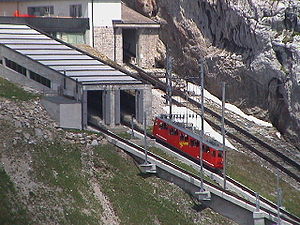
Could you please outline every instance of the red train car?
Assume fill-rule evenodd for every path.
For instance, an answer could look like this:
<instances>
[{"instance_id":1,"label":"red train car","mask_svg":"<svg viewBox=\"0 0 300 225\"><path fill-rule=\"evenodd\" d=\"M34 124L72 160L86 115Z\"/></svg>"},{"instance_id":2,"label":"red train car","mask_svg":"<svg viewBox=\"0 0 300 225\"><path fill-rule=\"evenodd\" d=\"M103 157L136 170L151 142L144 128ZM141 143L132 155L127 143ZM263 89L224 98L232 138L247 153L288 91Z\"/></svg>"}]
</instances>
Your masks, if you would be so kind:
<instances>
[{"instance_id":1,"label":"red train car","mask_svg":"<svg viewBox=\"0 0 300 225\"><path fill-rule=\"evenodd\" d=\"M203 138L198 134L193 131L182 124L169 119L168 116L163 116L163 115L155 118L153 129L153 135L157 138L167 143L181 151L191 156L196 159L200 160L200 143L202 143L202 155L203 163L212 168L219 169L223 169L223 149L219 143L207 137Z\"/></svg>"}]
</instances>

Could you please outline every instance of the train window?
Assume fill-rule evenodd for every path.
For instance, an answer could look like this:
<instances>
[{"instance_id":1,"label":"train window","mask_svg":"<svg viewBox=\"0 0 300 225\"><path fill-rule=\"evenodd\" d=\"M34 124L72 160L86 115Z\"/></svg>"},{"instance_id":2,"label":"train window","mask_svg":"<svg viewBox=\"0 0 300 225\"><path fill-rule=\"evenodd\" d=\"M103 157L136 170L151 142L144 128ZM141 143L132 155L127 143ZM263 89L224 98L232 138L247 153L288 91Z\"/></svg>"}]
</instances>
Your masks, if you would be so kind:
<instances>
[{"instance_id":1,"label":"train window","mask_svg":"<svg viewBox=\"0 0 300 225\"><path fill-rule=\"evenodd\" d=\"M184 139L184 134L182 133L180 133L180 141L183 141Z\"/></svg>"},{"instance_id":2,"label":"train window","mask_svg":"<svg viewBox=\"0 0 300 225\"><path fill-rule=\"evenodd\" d=\"M188 135L187 135L183 133L181 133L180 136L180 140L183 141L188 141Z\"/></svg>"},{"instance_id":3,"label":"train window","mask_svg":"<svg viewBox=\"0 0 300 225\"><path fill-rule=\"evenodd\" d=\"M209 153L210 152L210 148L208 146L204 145L203 146L202 150L203 148L203 152Z\"/></svg>"},{"instance_id":4,"label":"train window","mask_svg":"<svg viewBox=\"0 0 300 225\"><path fill-rule=\"evenodd\" d=\"M174 128L170 128L169 131L170 135L178 135L178 130Z\"/></svg>"},{"instance_id":5,"label":"train window","mask_svg":"<svg viewBox=\"0 0 300 225\"><path fill-rule=\"evenodd\" d=\"M194 146L195 142L195 140L193 139L191 139L189 144L192 148Z\"/></svg>"},{"instance_id":6,"label":"train window","mask_svg":"<svg viewBox=\"0 0 300 225\"><path fill-rule=\"evenodd\" d=\"M199 147L199 141L194 139L191 139L190 142L190 146L195 147Z\"/></svg>"},{"instance_id":7,"label":"train window","mask_svg":"<svg viewBox=\"0 0 300 225\"><path fill-rule=\"evenodd\" d=\"M213 157L216 157L216 153L217 152L213 151L211 153Z\"/></svg>"},{"instance_id":8,"label":"train window","mask_svg":"<svg viewBox=\"0 0 300 225\"><path fill-rule=\"evenodd\" d=\"M200 145L199 141L197 140L196 139L195 146L197 147L201 146Z\"/></svg>"},{"instance_id":9,"label":"train window","mask_svg":"<svg viewBox=\"0 0 300 225\"><path fill-rule=\"evenodd\" d=\"M163 122L159 124L159 127L162 129L167 129L167 124Z\"/></svg>"},{"instance_id":10,"label":"train window","mask_svg":"<svg viewBox=\"0 0 300 225\"><path fill-rule=\"evenodd\" d=\"M185 135L184 137L184 141L188 141L188 135Z\"/></svg>"},{"instance_id":11,"label":"train window","mask_svg":"<svg viewBox=\"0 0 300 225\"><path fill-rule=\"evenodd\" d=\"M223 152L222 151L218 151L218 157L222 157L221 158L223 157Z\"/></svg>"}]
</instances>

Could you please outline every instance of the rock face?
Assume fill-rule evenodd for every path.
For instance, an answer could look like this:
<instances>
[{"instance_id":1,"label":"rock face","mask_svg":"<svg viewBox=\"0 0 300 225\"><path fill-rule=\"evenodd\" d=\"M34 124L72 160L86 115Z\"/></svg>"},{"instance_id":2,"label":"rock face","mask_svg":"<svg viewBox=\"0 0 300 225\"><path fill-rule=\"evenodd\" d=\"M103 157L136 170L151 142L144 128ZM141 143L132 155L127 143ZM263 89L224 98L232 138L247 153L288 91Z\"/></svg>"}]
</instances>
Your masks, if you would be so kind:
<instances>
[{"instance_id":1,"label":"rock face","mask_svg":"<svg viewBox=\"0 0 300 225\"><path fill-rule=\"evenodd\" d=\"M300 143L300 5L300 1L290 0L275 1L271 0L200 0L190 1L168 0L156 0L156 2L148 0L136 0L136 5L147 5L147 7L137 7L137 10L146 15L155 15L153 8L158 7L157 19L161 21L162 27L160 38L169 48L175 60L175 68L177 73L185 77L197 76L199 69L198 60L205 57L206 71L206 88L215 95L221 96L221 82L225 80L227 92L226 96L227 100L243 108L249 112L256 113L269 120L288 138L295 144ZM128 0L132 5L132 0Z\"/></svg>"}]
</instances>

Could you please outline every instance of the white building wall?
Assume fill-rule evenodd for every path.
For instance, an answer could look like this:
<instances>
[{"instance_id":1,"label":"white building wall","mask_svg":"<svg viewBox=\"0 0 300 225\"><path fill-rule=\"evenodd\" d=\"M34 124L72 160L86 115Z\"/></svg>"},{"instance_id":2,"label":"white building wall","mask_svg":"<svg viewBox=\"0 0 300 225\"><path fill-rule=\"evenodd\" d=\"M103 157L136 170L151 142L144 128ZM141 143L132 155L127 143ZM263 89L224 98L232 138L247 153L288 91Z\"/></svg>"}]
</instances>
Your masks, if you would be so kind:
<instances>
[{"instance_id":1,"label":"white building wall","mask_svg":"<svg viewBox=\"0 0 300 225\"><path fill-rule=\"evenodd\" d=\"M19 5L19 9L21 14L27 14L28 12L27 8L30 6L30 7L45 6L54 6L54 16L70 17L70 5L81 4L82 6L82 13L83 17L87 17L87 1L81 0L82 1L70 0L66 0L62 1L56 0L51 0L46 1L36 1L20 2Z\"/></svg>"},{"instance_id":2,"label":"white building wall","mask_svg":"<svg viewBox=\"0 0 300 225\"><path fill-rule=\"evenodd\" d=\"M94 26L112 26L112 20L121 20L121 0L93 0L93 7L92 6L92 0L41 0L39 1L13 2L0 2L0 16L12 16L16 10L20 10L20 14L28 14L28 7L49 6L54 6L54 16L70 17L70 5L81 4L82 6L82 13L83 17L87 18L88 17L92 20L91 16L94 14ZM92 7L94 10L94 13L92 13Z\"/></svg>"},{"instance_id":3,"label":"white building wall","mask_svg":"<svg viewBox=\"0 0 300 225\"><path fill-rule=\"evenodd\" d=\"M93 22L95 27L104 26L108 26L112 27L112 20L121 20L121 1L119 0L94 0L92 6L92 2L89 2L88 11L89 18L91 18L93 14L94 15ZM92 14L92 10L93 8L93 12Z\"/></svg>"}]
</instances>

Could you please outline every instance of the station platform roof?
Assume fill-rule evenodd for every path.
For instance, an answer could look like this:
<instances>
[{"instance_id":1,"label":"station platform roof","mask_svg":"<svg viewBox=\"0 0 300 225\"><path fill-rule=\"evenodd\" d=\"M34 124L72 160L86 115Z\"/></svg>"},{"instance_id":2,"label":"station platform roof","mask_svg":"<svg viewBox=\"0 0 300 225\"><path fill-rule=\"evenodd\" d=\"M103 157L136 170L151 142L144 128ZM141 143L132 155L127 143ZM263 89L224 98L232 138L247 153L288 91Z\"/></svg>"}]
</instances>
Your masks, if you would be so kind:
<instances>
[{"instance_id":1,"label":"station platform roof","mask_svg":"<svg viewBox=\"0 0 300 225\"><path fill-rule=\"evenodd\" d=\"M0 45L3 45L10 49L31 59L62 74L63 75L75 80L84 85L103 85L108 84L112 85L133 84L141 84L143 82L115 68L79 49L62 41L50 37L45 34L26 25L6 24L0 24Z\"/></svg>"}]
</instances>

